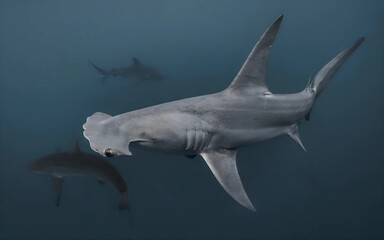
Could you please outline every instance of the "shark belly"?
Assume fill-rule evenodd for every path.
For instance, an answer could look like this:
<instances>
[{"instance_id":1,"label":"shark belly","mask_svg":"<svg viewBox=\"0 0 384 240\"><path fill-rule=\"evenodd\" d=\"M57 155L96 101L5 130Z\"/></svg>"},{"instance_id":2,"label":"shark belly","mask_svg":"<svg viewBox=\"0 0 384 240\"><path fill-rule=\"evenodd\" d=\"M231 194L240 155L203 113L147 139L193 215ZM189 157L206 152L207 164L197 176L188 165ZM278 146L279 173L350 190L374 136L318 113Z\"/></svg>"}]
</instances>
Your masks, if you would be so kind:
<instances>
[{"instance_id":1,"label":"shark belly","mask_svg":"<svg viewBox=\"0 0 384 240\"><path fill-rule=\"evenodd\" d=\"M249 96L241 97L235 97L222 95L219 101L215 102L205 114L201 116L209 123L213 136L210 147L215 148L235 148L245 145L259 142L283 135L288 134L292 129L309 111L312 106L313 100L313 95L306 93L299 93L297 94L266 96L259 96L253 97Z\"/></svg>"},{"instance_id":2,"label":"shark belly","mask_svg":"<svg viewBox=\"0 0 384 240\"><path fill-rule=\"evenodd\" d=\"M232 149L240 147L246 145L261 142L273 138L286 134L290 128L289 126L277 126L275 127L267 127L255 129L225 129L219 132L213 139L212 145L218 148L223 148Z\"/></svg>"},{"instance_id":3,"label":"shark belly","mask_svg":"<svg viewBox=\"0 0 384 240\"><path fill-rule=\"evenodd\" d=\"M156 151L179 154L194 154L209 146L213 135L211 126L203 120L191 114L178 112L179 111L166 111L156 116L150 115L141 118L140 122L137 122L134 127L132 126L126 126L127 131L130 132L131 128L141 129L137 136L142 140L136 142L137 145Z\"/></svg>"},{"instance_id":4,"label":"shark belly","mask_svg":"<svg viewBox=\"0 0 384 240\"><path fill-rule=\"evenodd\" d=\"M158 151L179 154L197 154L206 149L235 148L252 143L256 143L288 133L291 126L291 121L281 124L269 125L258 119L266 119L268 116L261 116L253 111L244 111L242 110L233 112L229 111L222 112L212 109L197 117L196 115L182 112L168 112L160 114L155 117L151 115L144 117L135 128L144 130L139 135L142 137L143 141L137 141L136 144L143 147ZM224 114L227 121L222 122L223 116Z\"/></svg>"}]
</instances>

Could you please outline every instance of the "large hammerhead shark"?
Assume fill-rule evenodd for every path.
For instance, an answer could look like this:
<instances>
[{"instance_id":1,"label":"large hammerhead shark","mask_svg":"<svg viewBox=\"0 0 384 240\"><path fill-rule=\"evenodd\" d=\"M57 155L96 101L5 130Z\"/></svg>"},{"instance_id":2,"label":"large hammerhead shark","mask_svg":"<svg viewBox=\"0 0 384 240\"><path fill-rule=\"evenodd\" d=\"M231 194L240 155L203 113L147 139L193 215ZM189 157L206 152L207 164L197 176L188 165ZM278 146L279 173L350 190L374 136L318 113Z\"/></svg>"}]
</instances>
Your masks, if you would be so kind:
<instances>
[{"instance_id":1,"label":"large hammerhead shark","mask_svg":"<svg viewBox=\"0 0 384 240\"><path fill-rule=\"evenodd\" d=\"M184 99L153 106L113 116L98 112L89 117L84 125L84 135L89 141L92 149L102 155L108 157L126 155L132 155L129 149L129 144L133 143L154 150L185 155L191 157L198 155L202 156L218 181L227 192L239 203L250 210L255 210L244 189L239 176L236 164L236 154L239 147L269 139L286 134L290 136L304 149L303 145L299 137L298 124L301 120L308 117L314 102L338 69L362 42L364 38L360 38L350 47L341 52L320 70L301 92L292 94L274 94L269 91L265 80L266 76L267 63L271 47L280 26L283 16L279 16L265 32L252 50L236 77L227 89L217 93Z\"/></svg>"}]
</instances>

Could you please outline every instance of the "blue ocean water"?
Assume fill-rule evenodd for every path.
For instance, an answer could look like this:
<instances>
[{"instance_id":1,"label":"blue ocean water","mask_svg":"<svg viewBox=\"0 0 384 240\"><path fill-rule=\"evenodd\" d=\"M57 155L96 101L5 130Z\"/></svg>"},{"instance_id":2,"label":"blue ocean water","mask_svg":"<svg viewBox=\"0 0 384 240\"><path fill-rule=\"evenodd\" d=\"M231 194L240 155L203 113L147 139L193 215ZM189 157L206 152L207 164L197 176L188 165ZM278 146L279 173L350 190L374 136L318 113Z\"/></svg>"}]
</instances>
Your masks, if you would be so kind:
<instances>
[{"instance_id":1,"label":"blue ocean water","mask_svg":"<svg viewBox=\"0 0 384 240\"><path fill-rule=\"evenodd\" d=\"M55 1L44 0L28 1L0 0L0 239L383 239L384 83L384 2L380 0L292 1L211 0L207 1L148 0L144 1ZM284 19L270 57L267 79L271 92L286 93L301 91L311 77L327 62L362 35L367 39L342 67L317 102L311 114L311 120L300 125L301 137L308 152L304 152L288 137L281 137L239 149L237 163L245 189L258 211L254 213L237 204L220 186L200 157L192 159L134 148L132 157L107 159L121 171L128 183L131 211L120 211L117 207L119 196L111 186L99 186L93 177L72 177L65 180L61 206L56 208L52 196L50 177L27 172L26 165L31 161L60 149L69 151L78 139L83 151L92 152L82 133L82 126L87 116L99 111L114 115L168 101L220 91L229 85L257 40L273 20L282 13ZM88 60L108 69L131 65L133 57L164 72L164 80L137 83L135 79L109 78L103 81Z\"/></svg>"}]
</instances>

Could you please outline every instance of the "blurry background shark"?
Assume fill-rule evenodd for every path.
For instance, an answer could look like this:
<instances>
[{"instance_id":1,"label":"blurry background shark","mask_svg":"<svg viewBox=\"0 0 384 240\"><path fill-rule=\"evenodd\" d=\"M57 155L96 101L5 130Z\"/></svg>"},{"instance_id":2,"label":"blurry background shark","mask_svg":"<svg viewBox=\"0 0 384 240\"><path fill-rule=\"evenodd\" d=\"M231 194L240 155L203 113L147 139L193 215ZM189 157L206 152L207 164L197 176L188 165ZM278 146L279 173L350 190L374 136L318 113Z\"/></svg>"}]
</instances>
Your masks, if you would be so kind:
<instances>
[{"instance_id":1,"label":"blurry background shark","mask_svg":"<svg viewBox=\"0 0 384 240\"><path fill-rule=\"evenodd\" d=\"M82 152L79 147L78 143L76 143L74 149L71 151L58 152L44 156L35 160L28 165L29 170L39 174L46 174L51 175L53 191L55 198L55 203L58 208L60 203L62 188L64 177L76 175L87 176L93 176L97 178L101 184L107 182L114 186L121 195L121 201L118 208L122 210L129 209L128 202L127 184L122 176L116 168L108 162L93 154Z\"/></svg>"},{"instance_id":2,"label":"blurry background shark","mask_svg":"<svg viewBox=\"0 0 384 240\"><path fill-rule=\"evenodd\" d=\"M98 72L102 78L104 80L110 76L116 77L117 76L121 76L127 78L134 76L138 78L140 80L160 80L164 78L164 76L162 72L152 67L142 64L135 56L131 59L133 60L133 64L130 66L125 67L121 68L113 68L109 70L106 70L99 67L90 61L89 62Z\"/></svg>"}]
</instances>

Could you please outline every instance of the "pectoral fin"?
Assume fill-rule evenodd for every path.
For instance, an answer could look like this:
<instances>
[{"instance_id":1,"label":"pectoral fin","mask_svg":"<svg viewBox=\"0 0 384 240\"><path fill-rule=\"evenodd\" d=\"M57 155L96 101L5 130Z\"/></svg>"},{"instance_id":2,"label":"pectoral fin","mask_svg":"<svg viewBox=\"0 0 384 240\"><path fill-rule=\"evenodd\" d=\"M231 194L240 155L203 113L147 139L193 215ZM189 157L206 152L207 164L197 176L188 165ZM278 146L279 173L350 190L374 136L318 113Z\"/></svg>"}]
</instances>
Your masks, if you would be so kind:
<instances>
[{"instance_id":1,"label":"pectoral fin","mask_svg":"<svg viewBox=\"0 0 384 240\"><path fill-rule=\"evenodd\" d=\"M201 155L204 159L210 168L212 172L216 178L222 186L227 192L232 197L239 203L245 207L253 211L256 211L254 207L248 197L245 191L243 186L237 169L236 162L236 156L237 150L219 149L217 150L207 150L201 153Z\"/></svg>"},{"instance_id":2,"label":"pectoral fin","mask_svg":"<svg viewBox=\"0 0 384 240\"><path fill-rule=\"evenodd\" d=\"M63 181L64 180L63 177L56 176L52 176L52 185L55 202L55 204L58 208L60 206L60 202L62 189Z\"/></svg>"}]
</instances>

